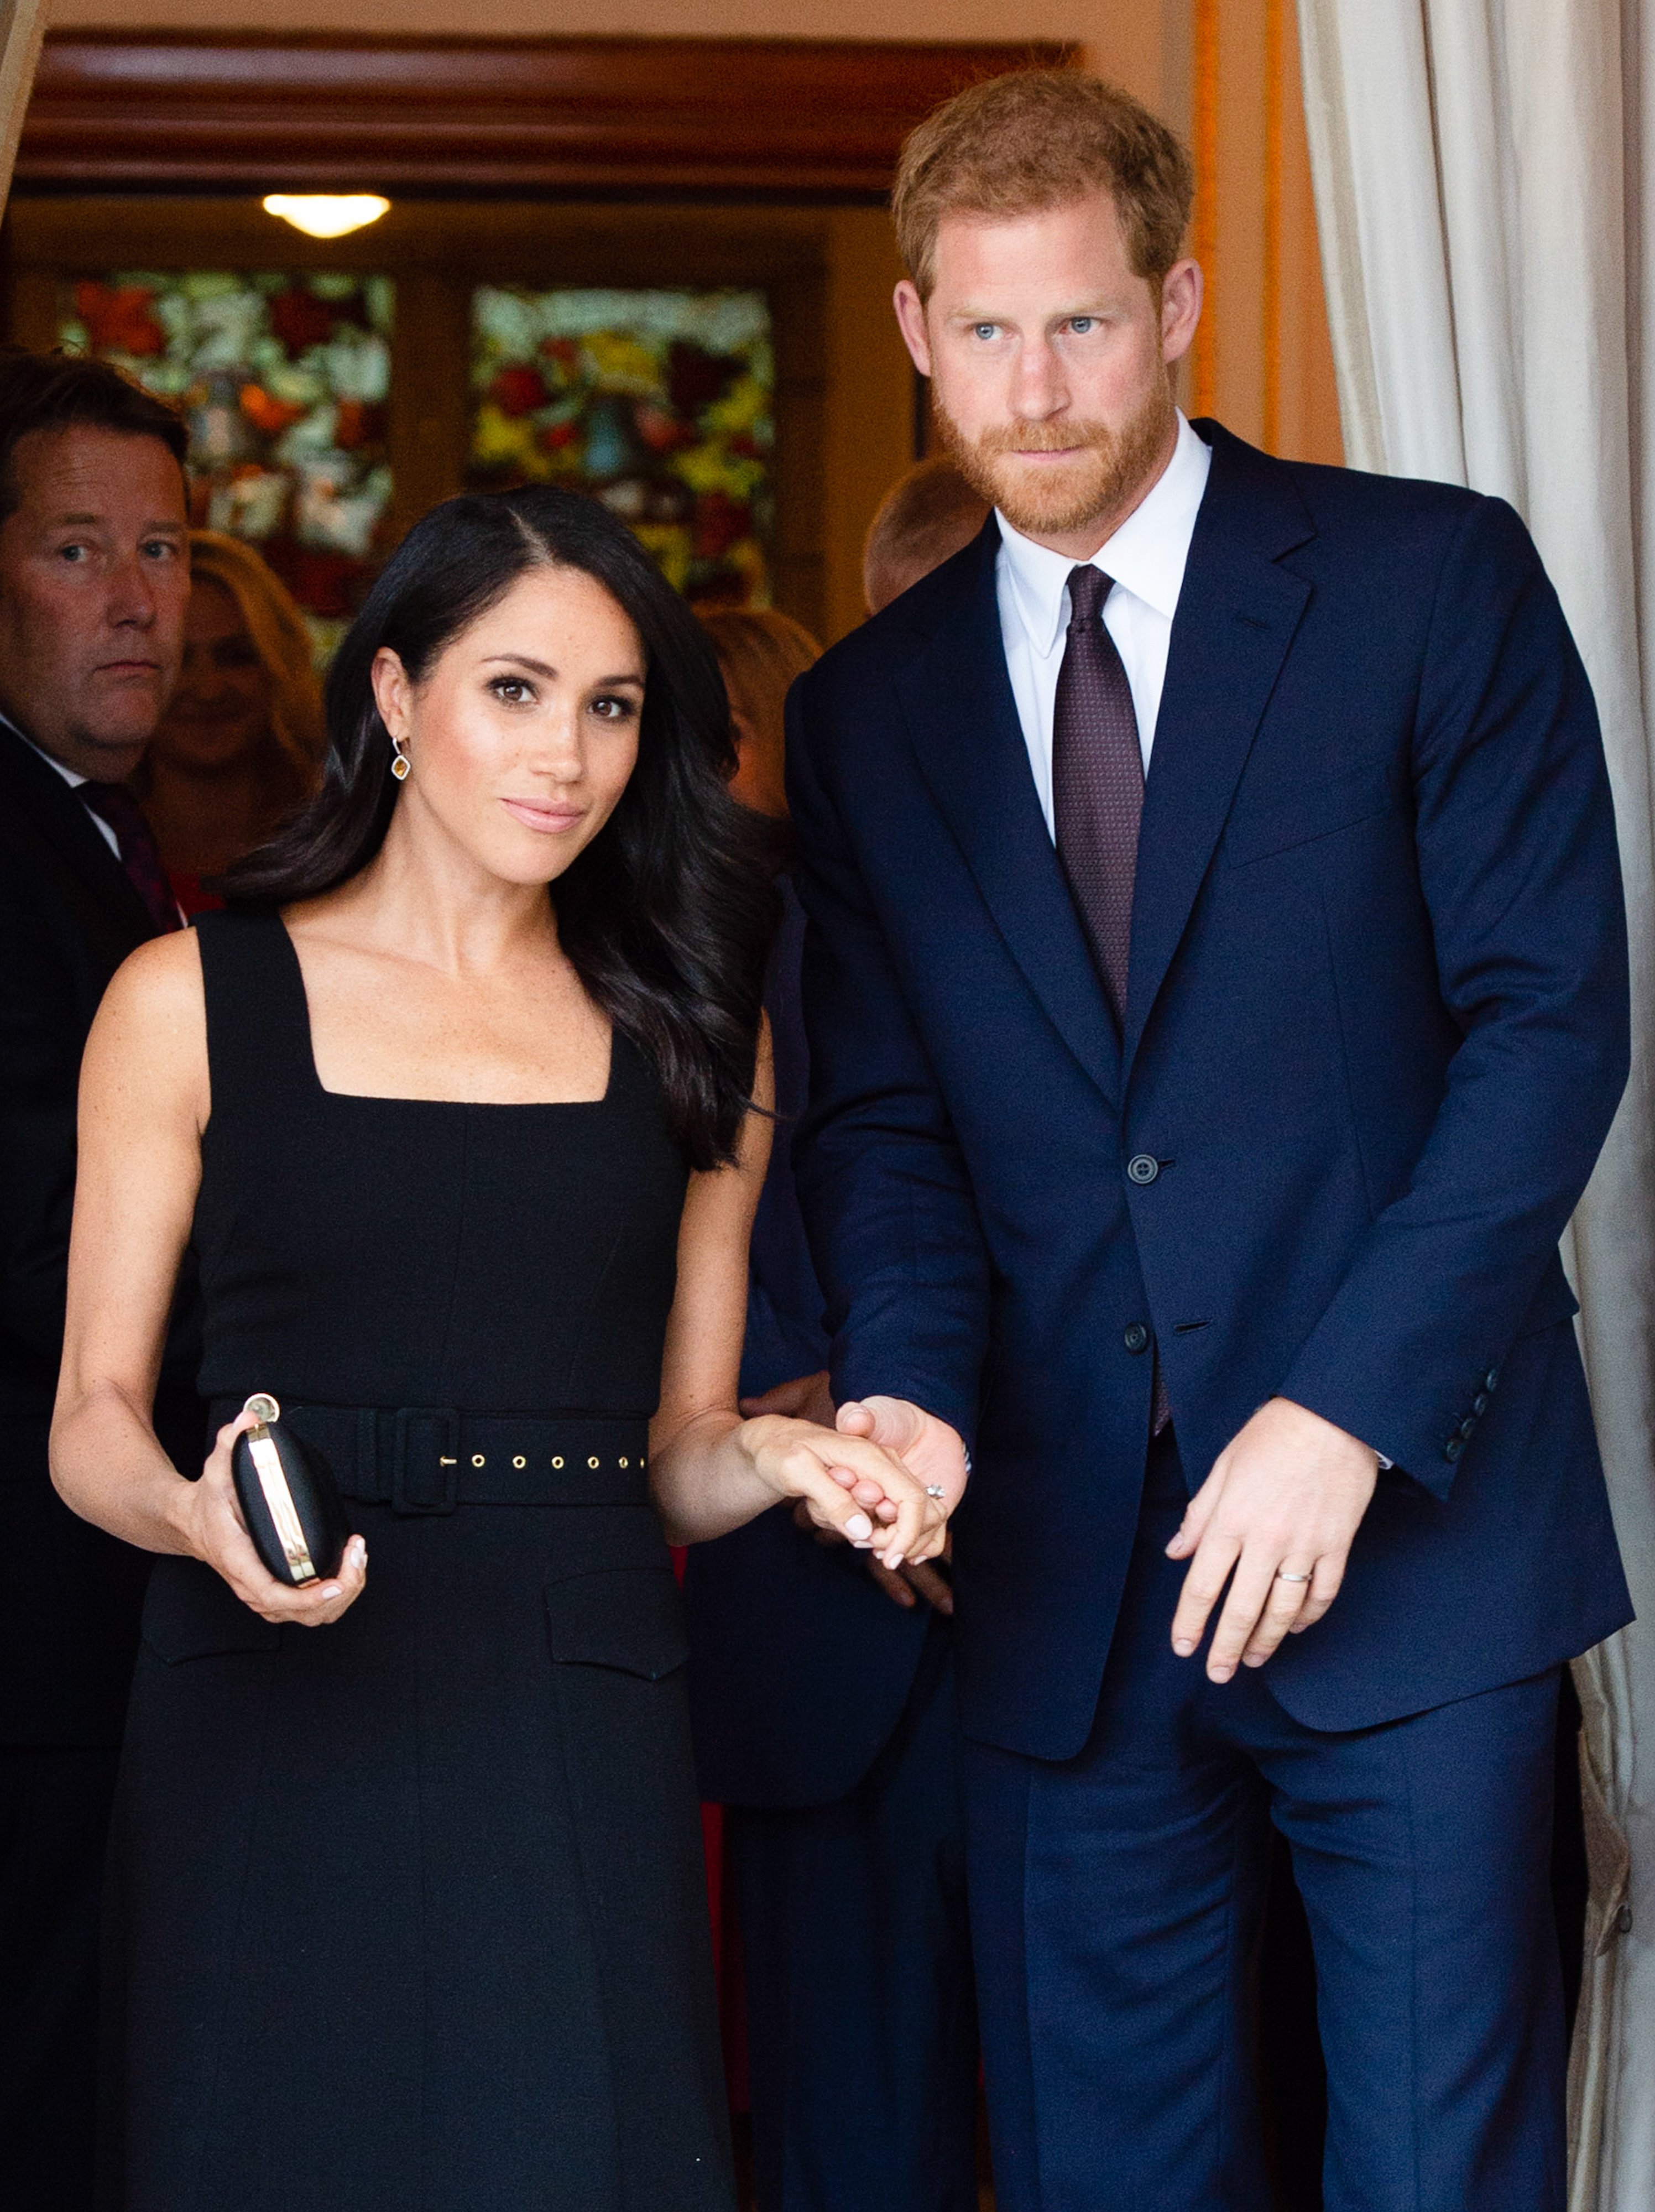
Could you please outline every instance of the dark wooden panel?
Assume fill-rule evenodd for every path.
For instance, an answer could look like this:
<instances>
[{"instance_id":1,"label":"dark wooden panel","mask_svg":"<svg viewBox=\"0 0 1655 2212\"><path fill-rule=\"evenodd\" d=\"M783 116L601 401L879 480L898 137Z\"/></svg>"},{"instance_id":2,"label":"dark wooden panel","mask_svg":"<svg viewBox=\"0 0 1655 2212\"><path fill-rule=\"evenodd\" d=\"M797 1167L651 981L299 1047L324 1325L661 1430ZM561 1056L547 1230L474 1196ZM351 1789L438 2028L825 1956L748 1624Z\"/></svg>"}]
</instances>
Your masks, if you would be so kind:
<instances>
[{"instance_id":1,"label":"dark wooden panel","mask_svg":"<svg viewBox=\"0 0 1655 2212\"><path fill-rule=\"evenodd\" d=\"M824 207L704 204L679 207L555 200L398 198L381 221L338 240L313 240L264 212L254 197L102 192L81 196L60 191L13 197L5 228L16 268L96 273L120 268L428 270L462 281L560 284L763 285L807 259L820 262L833 214Z\"/></svg>"},{"instance_id":2,"label":"dark wooden panel","mask_svg":"<svg viewBox=\"0 0 1655 2212\"><path fill-rule=\"evenodd\" d=\"M903 134L935 103L970 80L1017 67L1067 60L1057 46L758 40L581 39L528 40L66 32L48 36L22 136L15 183L22 191L339 189L625 196L700 193L812 200L874 197L886 191Z\"/></svg>"}]
</instances>

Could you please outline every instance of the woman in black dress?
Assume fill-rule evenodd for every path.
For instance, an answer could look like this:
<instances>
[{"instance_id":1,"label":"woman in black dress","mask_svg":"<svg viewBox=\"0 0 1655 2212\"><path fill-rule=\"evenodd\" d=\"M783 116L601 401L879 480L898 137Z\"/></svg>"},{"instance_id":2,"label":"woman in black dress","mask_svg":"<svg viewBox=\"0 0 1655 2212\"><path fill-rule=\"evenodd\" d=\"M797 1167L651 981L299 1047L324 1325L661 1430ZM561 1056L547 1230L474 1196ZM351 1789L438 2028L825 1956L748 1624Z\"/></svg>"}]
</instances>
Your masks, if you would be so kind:
<instances>
[{"instance_id":1,"label":"woman in black dress","mask_svg":"<svg viewBox=\"0 0 1655 2212\"><path fill-rule=\"evenodd\" d=\"M294 826L240 867L230 909L134 956L113 982L89 1045L55 1474L72 1506L159 1558L149 1595L116 1826L109 2203L142 2212L727 2212L732 2200L680 1668L685 1651L665 1543L716 1536L785 1496L886 1557L935 1553L942 1508L899 1463L859 1437L735 1412L748 1231L769 1146L759 994L770 894L724 779L731 763L728 717L709 646L631 537L597 505L544 488L447 503L394 554L334 665L326 789ZM356 1532L331 1581L292 1590L262 1569L235 1508L228 1453L255 1391L332 1464ZM200 1267L215 1445L197 1481L173 1469L147 1417L173 1282L188 1247Z\"/></svg>"}]
</instances>

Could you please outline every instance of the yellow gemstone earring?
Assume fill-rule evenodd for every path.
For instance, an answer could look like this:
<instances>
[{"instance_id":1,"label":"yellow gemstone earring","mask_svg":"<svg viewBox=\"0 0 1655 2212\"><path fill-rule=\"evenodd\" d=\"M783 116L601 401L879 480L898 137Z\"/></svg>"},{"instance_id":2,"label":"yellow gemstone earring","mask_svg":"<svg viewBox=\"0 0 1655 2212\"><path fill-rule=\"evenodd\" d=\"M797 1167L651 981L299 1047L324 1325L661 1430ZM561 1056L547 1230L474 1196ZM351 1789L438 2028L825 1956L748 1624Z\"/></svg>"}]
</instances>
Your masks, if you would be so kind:
<instances>
[{"instance_id":1,"label":"yellow gemstone earring","mask_svg":"<svg viewBox=\"0 0 1655 2212\"><path fill-rule=\"evenodd\" d=\"M400 782L405 781L411 772L411 763L404 751L399 738L392 738L393 754L391 772L394 779Z\"/></svg>"}]
</instances>

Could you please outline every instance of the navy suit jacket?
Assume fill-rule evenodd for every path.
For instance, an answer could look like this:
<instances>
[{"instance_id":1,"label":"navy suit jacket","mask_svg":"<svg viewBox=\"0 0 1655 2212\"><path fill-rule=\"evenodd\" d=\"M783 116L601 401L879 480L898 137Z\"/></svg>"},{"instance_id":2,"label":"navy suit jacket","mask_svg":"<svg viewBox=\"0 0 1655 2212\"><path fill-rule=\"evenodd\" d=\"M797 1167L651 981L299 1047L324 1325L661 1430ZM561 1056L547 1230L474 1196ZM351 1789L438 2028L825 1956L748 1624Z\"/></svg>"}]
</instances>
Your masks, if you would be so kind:
<instances>
[{"instance_id":1,"label":"navy suit jacket","mask_svg":"<svg viewBox=\"0 0 1655 2212\"><path fill-rule=\"evenodd\" d=\"M813 1090L795 1155L800 1196L829 1308L837 1395L904 1395L958 1427L976 1452L955 1546L962 1714L973 1736L1045 1759L1073 1755L1088 1735L1138 1514L1150 1410L1153 1335L1192 1487L1261 1402L1279 1393L1323 1415L1396 1463L1380 1480L1331 1613L1271 1660L1267 1680L1292 1717L1323 1730L1367 1726L1529 1675L1583 1650L1630 1618L1556 1247L1622 1092L1629 1051L1624 920L1611 805L1591 691L1557 602L1522 525L1505 504L1453 489L1281 462L1204 423L1214 454L1175 622L1141 822L1124 1035L1117 1032L1039 809L1007 673L995 602L996 526L818 663L794 687L788 759L807 933L804 991Z\"/></svg>"},{"instance_id":2,"label":"navy suit jacket","mask_svg":"<svg viewBox=\"0 0 1655 2212\"><path fill-rule=\"evenodd\" d=\"M819 1545L780 1506L722 1539L690 1547L683 1581L691 1644L690 1702L700 1790L706 1799L753 1807L793 1808L835 1803L857 1786L897 1725L911 1688L930 1613L923 1604L905 1612L876 1587L861 1553ZM830 1350L822 1322L823 1303L800 1218L790 1161L790 1137L807 1100L808 1061L799 1001L804 915L784 880L782 915L764 994L772 1031L778 1127L752 1236L741 1392L751 1396L826 1366Z\"/></svg>"},{"instance_id":3,"label":"navy suit jacket","mask_svg":"<svg viewBox=\"0 0 1655 2212\"><path fill-rule=\"evenodd\" d=\"M82 1051L101 994L119 963L155 932L149 913L83 805L58 774L8 728L0 727L0 1504L8 1539L0 1556L0 1744L109 1746L119 1741L150 1559L71 1514L51 1486L46 1449L61 1352L76 1164L76 1092ZM155 1407L158 1434L181 1466L201 1462L205 1419L192 1383L199 1353L198 1322L186 1267Z\"/></svg>"}]
</instances>

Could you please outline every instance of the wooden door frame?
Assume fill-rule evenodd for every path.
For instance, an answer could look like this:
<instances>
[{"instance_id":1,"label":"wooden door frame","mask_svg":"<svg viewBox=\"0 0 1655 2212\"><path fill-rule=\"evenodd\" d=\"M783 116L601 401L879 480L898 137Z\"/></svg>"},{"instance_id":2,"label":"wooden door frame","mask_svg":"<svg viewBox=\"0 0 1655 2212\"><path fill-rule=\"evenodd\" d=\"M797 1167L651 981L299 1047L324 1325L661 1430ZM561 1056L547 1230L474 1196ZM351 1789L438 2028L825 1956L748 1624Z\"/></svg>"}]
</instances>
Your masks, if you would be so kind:
<instances>
[{"instance_id":1,"label":"wooden door frame","mask_svg":"<svg viewBox=\"0 0 1655 2212\"><path fill-rule=\"evenodd\" d=\"M465 458L448 387L464 371L465 287L478 282L758 283L770 295L777 343L775 580L778 603L831 638L861 618L861 537L879 497L911 454L912 379L885 303L897 272L882 202L905 133L930 108L966 83L1019 67L1071 64L1076 50L1057 45L663 39L489 39L66 31L48 34L22 136L5 234L9 331L27 343L52 341L58 274L145 267L386 268L400 284L391 441L398 526L458 487ZM255 196L280 190L382 190L394 200L390 216L357 237L317 246L264 216Z\"/></svg>"},{"instance_id":2,"label":"wooden door frame","mask_svg":"<svg viewBox=\"0 0 1655 2212\"><path fill-rule=\"evenodd\" d=\"M444 195L760 198L775 203L867 202L887 191L902 137L928 110L969 82L1022 66L1067 64L1076 51L1059 45L664 38L463 39L301 33L64 31L48 34L22 134L13 190L22 193L363 188Z\"/></svg>"}]
</instances>

